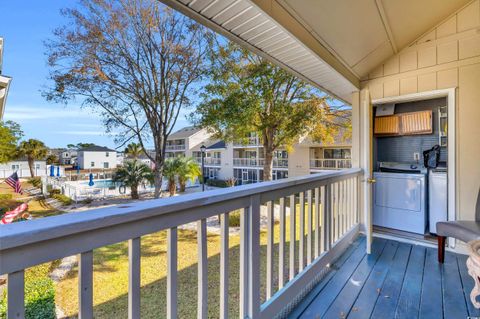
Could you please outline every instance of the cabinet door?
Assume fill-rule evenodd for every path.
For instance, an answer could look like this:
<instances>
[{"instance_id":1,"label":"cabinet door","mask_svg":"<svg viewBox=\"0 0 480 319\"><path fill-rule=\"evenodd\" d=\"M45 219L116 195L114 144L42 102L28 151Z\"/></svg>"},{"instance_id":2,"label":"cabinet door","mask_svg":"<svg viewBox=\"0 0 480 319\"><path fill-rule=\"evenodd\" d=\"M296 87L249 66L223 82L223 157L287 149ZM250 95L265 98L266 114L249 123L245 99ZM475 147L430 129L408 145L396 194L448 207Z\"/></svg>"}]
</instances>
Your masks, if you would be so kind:
<instances>
[{"instance_id":1,"label":"cabinet door","mask_svg":"<svg viewBox=\"0 0 480 319\"><path fill-rule=\"evenodd\" d=\"M384 116L382 117L377 117L375 118L374 127L374 133L377 135L395 135L400 133L400 124L399 117L397 116Z\"/></svg>"},{"instance_id":2,"label":"cabinet door","mask_svg":"<svg viewBox=\"0 0 480 319\"><path fill-rule=\"evenodd\" d=\"M433 132L432 121L432 111L421 111L417 112L407 113L401 114L402 132L403 135L428 134L430 134Z\"/></svg>"}]
</instances>

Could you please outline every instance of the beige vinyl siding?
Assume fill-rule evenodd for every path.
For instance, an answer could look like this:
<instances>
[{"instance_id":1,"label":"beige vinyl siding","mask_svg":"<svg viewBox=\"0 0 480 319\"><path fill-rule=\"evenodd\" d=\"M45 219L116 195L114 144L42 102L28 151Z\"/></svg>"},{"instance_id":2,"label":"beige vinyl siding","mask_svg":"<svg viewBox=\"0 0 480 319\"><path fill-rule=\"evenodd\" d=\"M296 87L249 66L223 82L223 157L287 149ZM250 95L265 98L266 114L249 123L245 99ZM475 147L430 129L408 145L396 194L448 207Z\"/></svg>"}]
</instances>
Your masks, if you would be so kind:
<instances>
[{"instance_id":1,"label":"beige vinyl siding","mask_svg":"<svg viewBox=\"0 0 480 319\"><path fill-rule=\"evenodd\" d=\"M362 82L362 88L368 88L373 99L383 98L447 88L456 88L456 94L457 194L457 218L470 220L474 219L475 203L480 184L480 149L478 141L480 134L480 1L476 0L471 3L428 32L413 44L386 61L369 74L368 79Z\"/></svg>"}]
</instances>

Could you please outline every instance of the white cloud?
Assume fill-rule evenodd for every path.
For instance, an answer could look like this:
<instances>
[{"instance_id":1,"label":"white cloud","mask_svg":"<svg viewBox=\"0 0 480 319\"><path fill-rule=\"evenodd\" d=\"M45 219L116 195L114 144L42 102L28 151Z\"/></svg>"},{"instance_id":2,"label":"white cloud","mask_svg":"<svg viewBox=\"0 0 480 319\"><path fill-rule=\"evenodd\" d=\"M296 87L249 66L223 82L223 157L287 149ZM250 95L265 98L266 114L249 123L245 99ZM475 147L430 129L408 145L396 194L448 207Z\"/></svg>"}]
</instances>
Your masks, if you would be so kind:
<instances>
[{"instance_id":1,"label":"white cloud","mask_svg":"<svg viewBox=\"0 0 480 319\"><path fill-rule=\"evenodd\" d=\"M40 106L36 107L30 106L22 106L8 105L5 112L5 120L22 121L34 120L51 119L59 119L74 118L78 119L83 118L98 118L98 115L95 114L86 110L83 110L78 107L46 106Z\"/></svg>"},{"instance_id":2,"label":"white cloud","mask_svg":"<svg viewBox=\"0 0 480 319\"><path fill-rule=\"evenodd\" d=\"M84 131L78 130L80 131L58 131L54 132L55 134L74 135L80 135L78 136L85 135L83 136L88 135L94 136L99 135L105 135L105 132L103 131Z\"/></svg>"}]
</instances>

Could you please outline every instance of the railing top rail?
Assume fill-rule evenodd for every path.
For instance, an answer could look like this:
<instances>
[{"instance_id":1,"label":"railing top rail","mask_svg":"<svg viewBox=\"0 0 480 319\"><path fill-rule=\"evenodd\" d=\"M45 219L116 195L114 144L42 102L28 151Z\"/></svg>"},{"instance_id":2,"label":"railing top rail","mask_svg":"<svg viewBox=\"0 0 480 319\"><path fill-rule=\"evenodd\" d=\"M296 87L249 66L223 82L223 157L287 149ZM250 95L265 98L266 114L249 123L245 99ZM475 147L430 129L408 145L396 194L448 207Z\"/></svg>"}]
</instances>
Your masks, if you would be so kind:
<instances>
[{"instance_id":1,"label":"railing top rail","mask_svg":"<svg viewBox=\"0 0 480 319\"><path fill-rule=\"evenodd\" d=\"M110 207L92 210L87 213L70 213L24 222L16 223L0 226L0 254L4 251L27 245L74 235L117 226L128 225L129 223L178 212L185 212L192 211L192 215L202 207L219 205L230 203L224 208L231 208L231 202L237 200L237 202L254 195L280 194L282 190L311 185L312 183L325 184L353 176L357 176L363 171L359 168L352 168L339 171L297 177L261 183L239 186L234 189L222 189L154 200L143 201ZM216 213L213 209L210 213L213 217ZM0 262L0 273L3 267ZM185 221L180 218L180 222Z\"/></svg>"}]
</instances>

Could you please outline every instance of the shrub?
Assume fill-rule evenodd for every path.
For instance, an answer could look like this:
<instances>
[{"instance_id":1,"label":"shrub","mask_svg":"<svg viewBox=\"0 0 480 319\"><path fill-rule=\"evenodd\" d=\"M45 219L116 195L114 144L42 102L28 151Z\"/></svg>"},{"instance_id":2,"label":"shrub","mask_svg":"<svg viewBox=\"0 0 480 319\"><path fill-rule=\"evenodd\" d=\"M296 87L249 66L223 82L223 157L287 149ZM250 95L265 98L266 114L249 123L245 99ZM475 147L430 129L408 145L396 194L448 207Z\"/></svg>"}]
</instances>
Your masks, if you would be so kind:
<instances>
[{"instance_id":1,"label":"shrub","mask_svg":"<svg viewBox=\"0 0 480 319\"><path fill-rule=\"evenodd\" d=\"M84 204L89 204L93 202L93 199L91 198L86 198L81 202Z\"/></svg>"},{"instance_id":2,"label":"shrub","mask_svg":"<svg viewBox=\"0 0 480 319\"><path fill-rule=\"evenodd\" d=\"M51 197L59 201L60 202L64 205L71 205L73 202L73 200L69 197L65 195L61 194L55 194L51 196Z\"/></svg>"},{"instance_id":3,"label":"shrub","mask_svg":"<svg viewBox=\"0 0 480 319\"><path fill-rule=\"evenodd\" d=\"M13 194L0 194L0 200L9 200L13 199Z\"/></svg>"},{"instance_id":4,"label":"shrub","mask_svg":"<svg viewBox=\"0 0 480 319\"><path fill-rule=\"evenodd\" d=\"M55 195L57 195L61 194L61 190L59 189L50 189L48 192L51 198L52 197Z\"/></svg>"},{"instance_id":5,"label":"shrub","mask_svg":"<svg viewBox=\"0 0 480 319\"><path fill-rule=\"evenodd\" d=\"M225 180L215 179L209 179L207 180L206 181L206 185L216 187L224 188L228 187L228 186Z\"/></svg>"},{"instance_id":6,"label":"shrub","mask_svg":"<svg viewBox=\"0 0 480 319\"><path fill-rule=\"evenodd\" d=\"M241 211L239 210L238 210L231 212L229 215L229 226L234 227L239 227L240 225Z\"/></svg>"},{"instance_id":7,"label":"shrub","mask_svg":"<svg viewBox=\"0 0 480 319\"><path fill-rule=\"evenodd\" d=\"M28 183L32 185L32 186L37 188L41 188L42 184L41 178L39 177L33 177L35 178L30 178L28 181Z\"/></svg>"},{"instance_id":8,"label":"shrub","mask_svg":"<svg viewBox=\"0 0 480 319\"><path fill-rule=\"evenodd\" d=\"M25 288L25 318L30 319L51 319L56 318L55 309L55 290L53 282L47 275L32 274L32 276L26 275ZM0 296L0 319L6 319L6 307L7 301L6 290L2 296Z\"/></svg>"}]
</instances>

